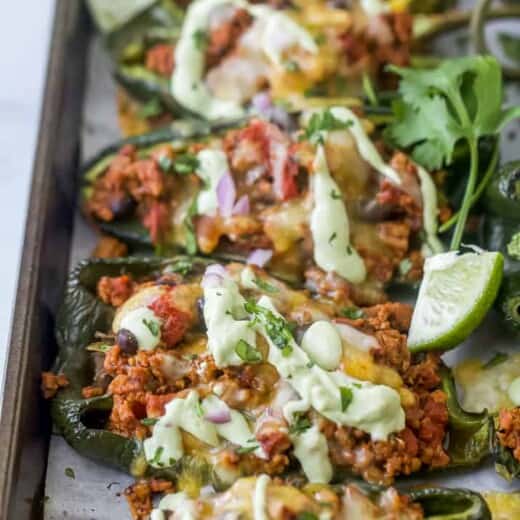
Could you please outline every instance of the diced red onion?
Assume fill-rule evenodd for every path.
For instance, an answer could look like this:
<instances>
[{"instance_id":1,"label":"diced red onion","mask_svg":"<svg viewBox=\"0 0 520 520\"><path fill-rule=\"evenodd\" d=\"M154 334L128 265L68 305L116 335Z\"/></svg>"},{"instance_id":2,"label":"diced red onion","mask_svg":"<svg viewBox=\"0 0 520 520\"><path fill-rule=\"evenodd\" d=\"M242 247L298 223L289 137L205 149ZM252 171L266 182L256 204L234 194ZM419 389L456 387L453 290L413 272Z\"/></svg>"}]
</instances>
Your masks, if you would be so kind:
<instances>
[{"instance_id":1,"label":"diced red onion","mask_svg":"<svg viewBox=\"0 0 520 520\"><path fill-rule=\"evenodd\" d=\"M231 217L236 197L236 189L234 181L230 173L228 172L222 176L217 186L217 197L220 213L224 218Z\"/></svg>"},{"instance_id":2,"label":"diced red onion","mask_svg":"<svg viewBox=\"0 0 520 520\"><path fill-rule=\"evenodd\" d=\"M231 415L229 409L225 408L218 408L220 409L211 410L207 412L204 416L205 420L206 420L215 424L223 424L227 423L231 421Z\"/></svg>"},{"instance_id":3,"label":"diced red onion","mask_svg":"<svg viewBox=\"0 0 520 520\"><path fill-rule=\"evenodd\" d=\"M272 101L269 93L265 92L260 92L253 97L251 103L252 107L261 114L267 113L272 107Z\"/></svg>"},{"instance_id":4,"label":"diced red onion","mask_svg":"<svg viewBox=\"0 0 520 520\"><path fill-rule=\"evenodd\" d=\"M225 268L225 267L220 264L210 264L206 269L204 274L206 275L211 274L215 274L220 276L223 277L227 276L227 272Z\"/></svg>"},{"instance_id":5,"label":"diced red onion","mask_svg":"<svg viewBox=\"0 0 520 520\"><path fill-rule=\"evenodd\" d=\"M224 279L227 275L227 272L223 266L219 264L213 264L207 267L201 282L201 286L204 288L210 288L217 287L221 286Z\"/></svg>"},{"instance_id":6,"label":"diced red onion","mask_svg":"<svg viewBox=\"0 0 520 520\"><path fill-rule=\"evenodd\" d=\"M235 205L234 206L232 212L233 215L248 215L250 212L250 203L248 195L246 194L239 198Z\"/></svg>"},{"instance_id":7,"label":"diced red onion","mask_svg":"<svg viewBox=\"0 0 520 520\"><path fill-rule=\"evenodd\" d=\"M268 249L255 249L249 256L247 260L248 264L256 265L259 267L264 267L271 259L273 255L273 251Z\"/></svg>"}]
</instances>

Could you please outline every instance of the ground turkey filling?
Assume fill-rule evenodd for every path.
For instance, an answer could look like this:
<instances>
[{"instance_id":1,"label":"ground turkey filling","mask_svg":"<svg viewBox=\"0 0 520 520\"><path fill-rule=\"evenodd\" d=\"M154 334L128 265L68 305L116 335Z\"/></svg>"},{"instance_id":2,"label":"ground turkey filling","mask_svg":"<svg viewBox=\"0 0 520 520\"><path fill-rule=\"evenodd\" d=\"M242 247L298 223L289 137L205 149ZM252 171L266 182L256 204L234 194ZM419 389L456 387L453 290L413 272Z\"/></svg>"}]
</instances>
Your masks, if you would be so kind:
<instances>
[{"instance_id":1,"label":"ground turkey filling","mask_svg":"<svg viewBox=\"0 0 520 520\"><path fill-rule=\"evenodd\" d=\"M236 199L248 197L249 210L242 214L223 215L196 215L191 218L198 250L205 254L220 252L245 255L256 249L270 249L274 251L272 264L305 280L315 292L340 301L347 298L363 306L382 302L382 286L397 275L409 281L417 281L421 278L423 261L419 238L422 226L422 202L416 168L404 153L380 149L384 156L401 176L403 186L397 187L370 170L366 174L364 190L346 202L352 223L352 243L365 262L370 283L379 288L379 293L369 294L364 285L361 291L333 273L326 273L313 264L313 245L310 230L309 179L315 153L311 144L294 139L274 125L261 120L251 120L245 128L229 131L215 141L226 154L236 189ZM143 158L132 145L125 145L112 160L104 173L97 178L85 206L85 211L99 221L110 222L135 216L148 231L153 244L167 244L177 240L179 230L171 224L184 218L182 210L204 186L198 175L164 171L164 163L171 164L180 157L192 156L209 144L193 143L183 152L175 151L171 145L158 145ZM341 180L347 193L352 184L342 171Z\"/></svg>"},{"instance_id":2,"label":"ground turkey filling","mask_svg":"<svg viewBox=\"0 0 520 520\"><path fill-rule=\"evenodd\" d=\"M177 309L171 304L170 291L183 291L184 296L192 291L194 300L200 300L201 290L197 284L183 285L178 275L166 275L155 281L145 283L144 287L158 284L165 286L162 295L151 304L163 320L161 336L165 341L154 351L138 351L128 355L115 343L105 355L98 354L98 375L93 385L84 389L85 398L107 391L113 395L114 403L108 426L110 430L125 436L145 438L151 434L151 427L140 422L147 417L160 417L164 412L164 406L172 399L185 396L190 388L196 388L202 398L218 386L220 397L232 408L256 414L256 438L269 457L266 461L250 453L239 453L230 447L220 451L219 462L232 467L240 467L245 473L281 475L292 462L290 451L292 445L283 415L259 413L271 401L278 378L276 369L267 362L237 367L217 368L212 357L206 350L206 340L200 313ZM337 425L311 411L308 417L314 420L327 438L331 460L334 466L347 469L372 482L390 484L396 476L409 474L424 468L438 468L448 465L449 458L443 447L448 424L446 396L440 388L439 357L433 354L411 356L406 346L406 332L410 324L411 308L405 304L389 303L363 309L363 317L353 320L342 318L337 319L376 338L379 345L369 353L377 366L389 368L398 373L402 381L399 391L406 416L406 428L386 441L373 442L362 430ZM143 286L125 275L117 278L102 277L98 285L98 295L104 302L118 306ZM163 361L166 354L173 360L174 372L165 373Z\"/></svg>"},{"instance_id":3,"label":"ground turkey filling","mask_svg":"<svg viewBox=\"0 0 520 520\"><path fill-rule=\"evenodd\" d=\"M504 409L500 410L498 421L497 437L500 444L506 448L510 449L515 459L520 462L520 407L510 409Z\"/></svg>"}]
</instances>

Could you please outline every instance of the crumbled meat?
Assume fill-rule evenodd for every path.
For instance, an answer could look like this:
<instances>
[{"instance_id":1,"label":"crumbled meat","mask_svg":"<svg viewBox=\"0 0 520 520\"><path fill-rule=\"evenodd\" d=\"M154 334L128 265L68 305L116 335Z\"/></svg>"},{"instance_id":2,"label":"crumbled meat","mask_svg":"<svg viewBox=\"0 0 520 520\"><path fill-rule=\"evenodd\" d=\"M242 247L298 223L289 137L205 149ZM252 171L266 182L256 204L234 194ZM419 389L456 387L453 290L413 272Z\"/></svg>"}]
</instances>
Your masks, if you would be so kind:
<instances>
[{"instance_id":1,"label":"crumbled meat","mask_svg":"<svg viewBox=\"0 0 520 520\"><path fill-rule=\"evenodd\" d=\"M161 76L169 78L173 72L175 63L174 54L174 49L172 45L159 43L148 49L146 53L145 64L146 68L160 75Z\"/></svg>"},{"instance_id":2,"label":"crumbled meat","mask_svg":"<svg viewBox=\"0 0 520 520\"><path fill-rule=\"evenodd\" d=\"M152 494L157 493L170 493L174 491L173 484L169 481L158 479L153 479L149 480L139 480L134 484L125 489L124 494L129 506L133 520L147 520L152 510Z\"/></svg>"},{"instance_id":3,"label":"crumbled meat","mask_svg":"<svg viewBox=\"0 0 520 520\"><path fill-rule=\"evenodd\" d=\"M69 381L64 374L55 374L51 372L43 372L41 376L42 381L41 384L41 388L43 395L45 399L50 399L54 397L60 388L63 388L69 385Z\"/></svg>"},{"instance_id":4,"label":"crumbled meat","mask_svg":"<svg viewBox=\"0 0 520 520\"><path fill-rule=\"evenodd\" d=\"M253 19L249 13L244 9L239 8L235 10L232 16L217 27L211 30L208 36L208 40L206 50L206 67L211 68L217 66L234 48L241 35L246 31L251 24Z\"/></svg>"},{"instance_id":5,"label":"crumbled meat","mask_svg":"<svg viewBox=\"0 0 520 520\"><path fill-rule=\"evenodd\" d=\"M520 407L510 409L504 409L500 410L498 420L497 437L500 444L505 447L510 449L515 459L520 462Z\"/></svg>"},{"instance_id":6,"label":"crumbled meat","mask_svg":"<svg viewBox=\"0 0 520 520\"><path fill-rule=\"evenodd\" d=\"M129 275L120 275L122 276L114 277L104 276L99 279L97 286L97 295L104 303L109 304L115 307L119 307L121 305L132 296L134 289L134 283Z\"/></svg>"},{"instance_id":7,"label":"crumbled meat","mask_svg":"<svg viewBox=\"0 0 520 520\"><path fill-rule=\"evenodd\" d=\"M82 390L82 395L85 399L89 399L95 397L103 395L104 391L102 387L96 386L87 386L89 387L84 387Z\"/></svg>"},{"instance_id":8,"label":"crumbled meat","mask_svg":"<svg viewBox=\"0 0 520 520\"><path fill-rule=\"evenodd\" d=\"M103 235L99 240L93 252L92 253L92 257L97 258L115 258L127 256L128 252L128 248L126 244L116 238L107 235Z\"/></svg>"}]
</instances>

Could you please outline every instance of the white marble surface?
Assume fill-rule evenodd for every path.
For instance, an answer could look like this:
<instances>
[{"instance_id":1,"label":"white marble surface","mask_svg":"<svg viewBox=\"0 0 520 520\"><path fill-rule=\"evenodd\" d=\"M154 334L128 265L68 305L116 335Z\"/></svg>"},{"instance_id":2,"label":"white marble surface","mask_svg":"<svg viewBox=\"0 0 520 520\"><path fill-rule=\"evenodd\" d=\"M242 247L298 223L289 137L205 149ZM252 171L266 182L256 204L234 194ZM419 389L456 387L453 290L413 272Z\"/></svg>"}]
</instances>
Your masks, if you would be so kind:
<instances>
[{"instance_id":1,"label":"white marble surface","mask_svg":"<svg viewBox=\"0 0 520 520\"><path fill-rule=\"evenodd\" d=\"M2 388L10 326L18 277L18 268L23 239L33 159L36 146L40 112L54 8L54 0L18 0L14 2L3 2L0 26L0 192L2 199L0 206L0 389Z\"/></svg>"}]
</instances>

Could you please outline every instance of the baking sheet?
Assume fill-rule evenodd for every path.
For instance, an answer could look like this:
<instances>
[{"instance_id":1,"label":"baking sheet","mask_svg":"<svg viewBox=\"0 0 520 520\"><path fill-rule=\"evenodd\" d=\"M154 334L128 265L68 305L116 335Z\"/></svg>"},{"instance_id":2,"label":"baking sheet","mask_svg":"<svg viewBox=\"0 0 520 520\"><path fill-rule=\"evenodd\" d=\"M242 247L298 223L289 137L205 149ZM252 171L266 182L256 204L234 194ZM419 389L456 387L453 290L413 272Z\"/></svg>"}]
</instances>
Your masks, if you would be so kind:
<instances>
[{"instance_id":1,"label":"baking sheet","mask_svg":"<svg viewBox=\"0 0 520 520\"><path fill-rule=\"evenodd\" d=\"M53 436L50 445L45 495L45 520L110 520L130 518L125 498L121 494L125 487L132 483L132 479L122 473L108 469L78 455L58 436ZM94 39L90 47L87 93L85 102L82 135L82 155L84 159L92 156L102 147L120 138L117 122L115 102L115 86L111 76L110 65L99 40ZM452 365L471 354L488 360L493 351L511 351L516 348L510 338L506 338L495 317L491 315L476 334L463 346L445 357L448 364ZM479 491L497 491L520 492L520 482L510 485L493 472L492 464L464 473L433 476L424 482L446 486L466 487ZM96 234L77 213L75 220L71 266L75 265L78 261L89 256L96 243ZM504 135L502 147L502 161L517 158L520 142L520 121L517 121ZM455 48L459 54L464 52L464 39L458 34L443 40L439 46L446 55ZM520 101L520 82L509 86L507 90L507 101ZM71 468L76 478L65 475L66 468ZM409 484L419 482L415 480L405 482Z\"/></svg>"}]
</instances>

